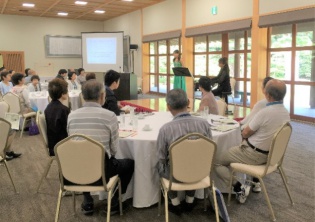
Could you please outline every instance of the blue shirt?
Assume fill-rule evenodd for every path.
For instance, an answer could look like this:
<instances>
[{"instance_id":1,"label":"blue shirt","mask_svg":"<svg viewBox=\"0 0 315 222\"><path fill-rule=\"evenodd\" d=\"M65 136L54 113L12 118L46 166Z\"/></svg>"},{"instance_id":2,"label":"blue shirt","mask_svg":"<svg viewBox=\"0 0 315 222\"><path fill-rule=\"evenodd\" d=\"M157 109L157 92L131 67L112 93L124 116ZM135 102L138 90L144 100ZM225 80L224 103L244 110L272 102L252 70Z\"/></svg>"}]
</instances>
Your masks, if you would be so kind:
<instances>
[{"instance_id":1,"label":"blue shirt","mask_svg":"<svg viewBox=\"0 0 315 222\"><path fill-rule=\"evenodd\" d=\"M10 92L11 88L13 88L13 84L10 82L9 81L9 85L7 85L2 82L0 82L0 91L2 95L4 95L9 92Z\"/></svg>"}]
</instances>

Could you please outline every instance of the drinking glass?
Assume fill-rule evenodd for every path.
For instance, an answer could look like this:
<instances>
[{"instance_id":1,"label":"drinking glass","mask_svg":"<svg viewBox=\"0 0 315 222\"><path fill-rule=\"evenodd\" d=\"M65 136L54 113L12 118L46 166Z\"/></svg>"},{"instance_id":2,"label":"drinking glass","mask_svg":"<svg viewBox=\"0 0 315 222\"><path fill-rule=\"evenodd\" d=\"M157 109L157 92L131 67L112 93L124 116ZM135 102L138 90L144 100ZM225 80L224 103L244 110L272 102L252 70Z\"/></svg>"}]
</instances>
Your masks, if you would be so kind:
<instances>
[{"instance_id":1,"label":"drinking glass","mask_svg":"<svg viewBox=\"0 0 315 222\"><path fill-rule=\"evenodd\" d=\"M125 127L125 112L120 112L120 123L121 127Z\"/></svg>"},{"instance_id":2,"label":"drinking glass","mask_svg":"<svg viewBox=\"0 0 315 222\"><path fill-rule=\"evenodd\" d=\"M136 116L134 116L132 120L132 123L133 131L137 131L138 127L138 117Z\"/></svg>"}]
</instances>

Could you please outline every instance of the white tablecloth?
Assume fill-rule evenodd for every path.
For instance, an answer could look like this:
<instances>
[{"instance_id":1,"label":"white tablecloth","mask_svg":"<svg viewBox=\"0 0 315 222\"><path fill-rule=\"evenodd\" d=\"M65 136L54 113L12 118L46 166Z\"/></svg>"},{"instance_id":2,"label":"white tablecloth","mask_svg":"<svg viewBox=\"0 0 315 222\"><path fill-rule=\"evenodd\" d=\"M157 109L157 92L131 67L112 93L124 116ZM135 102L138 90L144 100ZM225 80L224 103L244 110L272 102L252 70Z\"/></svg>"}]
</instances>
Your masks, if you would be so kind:
<instances>
[{"instance_id":1,"label":"white tablecloth","mask_svg":"<svg viewBox=\"0 0 315 222\"><path fill-rule=\"evenodd\" d=\"M122 158L130 158L135 160L135 170L133 178L123 199L133 197L133 207L148 207L158 202L159 192L159 177L156 166L158 161L156 142L159 130L165 123L171 121L173 117L170 112L159 112L152 116L148 116L143 119L138 119L138 134L132 137L122 138L119 141L119 147L116 156L117 159ZM212 131L213 139L217 144L217 151L215 159L216 160L220 159L224 151L233 146L239 145L241 142L241 133L239 127L235 129L227 132L223 132ZM142 129L145 124L150 124L152 131L143 131ZM224 188L218 179L218 178L213 177L217 187L219 188ZM199 190L195 193L198 198L203 198L203 190ZM130 121L129 115L126 115L126 127ZM208 118L215 119L221 118L221 117L212 115Z\"/></svg>"},{"instance_id":2,"label":"white tablecloth","mask_svg":"<svg viewBox=\"0 0 315 222\"><path fill-rule=\"evenodd\" d=\"M30 92L29 97L31 105L31 107L37 107L39 111L44 112L49 102L48 99L48 92L46 91L43 91L39 92Z\"/></svg>"},{"instance_id":3,"label":"white tablecloth","mask_svg":"<svg viewBox=\"0 0 315 222\"><path fill-rule=\"evenodd\" d=\"M71 104L71 108L73 111L81 107L82 106L81 102L80 97L81 90L73 90L69 92L69 97Z\"/></svg>"}]
</instances>

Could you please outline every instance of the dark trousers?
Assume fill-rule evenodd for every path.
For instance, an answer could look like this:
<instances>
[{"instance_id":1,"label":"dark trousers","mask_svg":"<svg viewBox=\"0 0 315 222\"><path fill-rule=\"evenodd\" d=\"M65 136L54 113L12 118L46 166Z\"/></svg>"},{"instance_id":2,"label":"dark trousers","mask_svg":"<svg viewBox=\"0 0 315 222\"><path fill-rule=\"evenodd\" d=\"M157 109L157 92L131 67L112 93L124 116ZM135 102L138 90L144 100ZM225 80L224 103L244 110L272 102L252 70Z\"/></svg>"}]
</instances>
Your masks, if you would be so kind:
<instances>
[{"instance_id":1,"label":"dark trousers","mask_svg":"<svg viewBox=\"0 0 315 222\"><path fill-rule=\"evenodd\" d=\"M108 179L116 175L118 175L120 179L121 183L122 195L126 192L128 185L133 175L134 169L134 160L130 159L118 159L112 158L108 160L105 161L107 161L105 169L106 180L108 183ZM89 192L83 192L84 197L84 201L85 203L89 203L93 202L93 199ZM118 197L118 192L116 192L115 196Z\"/></svg>"}]
</instances>

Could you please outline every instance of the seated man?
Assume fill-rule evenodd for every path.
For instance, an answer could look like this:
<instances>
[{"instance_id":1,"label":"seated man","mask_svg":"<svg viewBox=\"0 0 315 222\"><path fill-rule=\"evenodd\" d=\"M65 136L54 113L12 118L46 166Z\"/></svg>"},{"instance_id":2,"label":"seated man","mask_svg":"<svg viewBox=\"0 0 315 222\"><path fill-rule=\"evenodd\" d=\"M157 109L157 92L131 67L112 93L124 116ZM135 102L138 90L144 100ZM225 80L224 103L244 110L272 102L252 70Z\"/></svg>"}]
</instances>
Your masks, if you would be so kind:
<instances>
[{"instance_id":1,"label":"seated man","mask_svg":"<svg viewBox=\"0 0 315 222\"><path fill-rule=\"evenodd\" d=\"M77 81L82 85L86 80L87 82L85 74L85 70L83 68L79 68L78 70L78 74Z\"/></svg>"},{"instance_id":2,"label":"seated man","mask_svg":"<svg viewBox=\"0 0 315 222\"><path fill-rule=\"evenodd\" d=\"M39 82L40 80L39 76L37 75L32 75L31 79L31 83L28 84L28 88L29 92L32 92L41 91L41 87Z\"/></svg>"},{"instance_id":3,"label":"seated man","mask_svg":"<svg viewBox=\"0 0 315 222\"><path fill-rule=\"evenodd\" d=\"M219 115L218 106L216 100L212 92L211 91L211 80L207 77L201 77L199 80L199 88L202 93L202 96L198 112L203 111L205 106L209 107L209 114Z\"/></svg>"},{"instance_id":4,"label":"seated man","mask_svg":"<svg viewBox=\"0 0 315 222\"><path fill-rule=\"evenodd\" d=\"M257 102L254 106L249 115L248 115L239 123L243 126L240 127L243 129L247 126L250 121L261 109L265 108L268 102L265 97L263 99ZM265 89L267 82L274 78L271 77L267 77L263 79L262 91L265 95Z\"/></svg>"},{"instance_id":5,"label":"seated man","mask_svg":"<svg viewBox=\"0 0 315 222\"><path fill-rule=\"evenodd\" d=\"M8 138L6 151L6 155L5 157L6 161L9 161L15 158L17 158L21 156L23 154L19 153L16 153L11 149L11 145L15 137L16 131L14 130L10 130ZM0 155L0 157L0 163L2 160Z\"/></svg>"},{"instance_id":6,"label":"seated man","mask_svg":"<svg viewBox=\"0 0 315 222\"><path fill-rule=\"evenodd\" d=\"M113 91L114 90L118 88L120 83L120 74L117 72L113 70L109 70L106 74L104 78L104 82L106 89L106 98L103 108L107 109L113 112L118 116L119 116L121 111L120 109L122 108L118 102L116 97Z\"/></svg>"},{"instance_id":7,"label":"seated man","mask_svg":"<svg viewBox=\"0 0 315 222\"><path fill-rule=\"evenodd\" d=\"M68 120L68 133L71 135L76 133L83 134L103 144L106 155L106 165L105 170L106 180L118 174L121 181L122 193L125 193L128 185L132 177L134 169L134 161L130 159L115 159L115 155L117 150L119 136L118 127L118 121L116 115L112 112L101 107L101 106L105 101L105 90L103 84L95 80L89 80L84 83L82 87L82 92L85 102L82 107L70 113ZM94 207L93 199L89 192L84 193L84 200L81 206L84 213L87 214L92 214ZM111 212L113 214L119 212L118 191L113 198Z\"/></svg>"},{"instance_id":8,"label":"seated man","mask_svg":"<svg viewBox=\"0 0 315 222\"><path fill-rule=\"evenodd\" d=\"M62 100L67 100L68 96L68 84L64 81L60 79L56 78L49 82L48 87L49 96L51 97L52 101L48 105L45 110L45 116L47 128L47 135L49 152L50 156L55 156L54 151L54 146L60 141L68 137L67 128L67 121L70 110L69 108L62 104Z\"/></svg>"},{"instance_id":9,"label":"seated man","mask_svg":"<svg viewBox=\"0 0 315 222\"><path fill-rule=\"evenodd\" d=\"M282 103L286 93L286 86L284 82L273 79L268 82L265 89L265 97L268 102L266 107L258 112L242 132L243 141L240 146L230 148L226 153L222 155L222 159L219 166L216 166L215 171L228 188L230 179L230 172L229 168L230 163L243 163L253 165L257 165L266 164L270 147L274 135L284 123L290 121L290 115ZM235 181L233 182L234 192L236 192L236 199L241 203L245 203L245 202L250 190L250 186L243 185L239 182ZM256 183L255 186L259 186L261 185Z\"/></svg>"},{"instance_id":10,"label":"seated man","mask_svg":"<svg viewBox=\"0 0 315 222\"><path fill-rule=\"evenodd\" d=\"M96 77L95 73L91 72L92 73L87 73L86 76L86 81L90 80L91 79L96 79Z\"/></svg>"},{"instance_id":11,"label":"seated man","mask_svg":"<svg viewBox=\"0 0 315 222\"><path fill-rule=\"evenodd\" d=\"M61 79L65 81L66 81L67 71L66 69L60 69L58 72L57 76L55 77Z\"/></svg>"},{"instance_id":12,"label":"seated man","mask_svg":"<svg viewBox=\"0 0 315 222\"><path fill-rule=\"evenodd\" d=\"M211 131L209 123L205 120L201 118L191 116L187 110L187 106L189 105L189 101L187 97L186 92L181 89L173 89L167 93L166 100L167 106L174 118L171 122L167 123L160 129L157 141L158 155L159 161L158 165L158 169L160 176L169 179L170 170L169 161L168 151L171 144L182 137L190 133L200 133L209 138L213 138L212 137ZM186 201L184 206L182 207L176 191L170 191L169 196L171 200L171 205L169 205L169 210L177 215L181 214L182 210L191 211L194 206L194 199L195 191L186 191Z\"/></svg>"}]
</instances>

